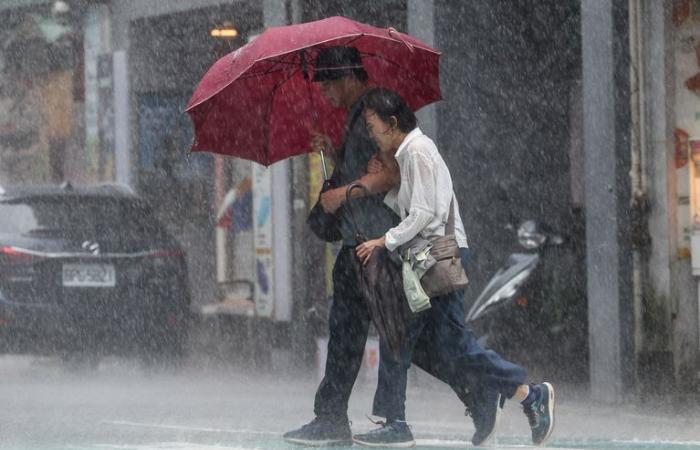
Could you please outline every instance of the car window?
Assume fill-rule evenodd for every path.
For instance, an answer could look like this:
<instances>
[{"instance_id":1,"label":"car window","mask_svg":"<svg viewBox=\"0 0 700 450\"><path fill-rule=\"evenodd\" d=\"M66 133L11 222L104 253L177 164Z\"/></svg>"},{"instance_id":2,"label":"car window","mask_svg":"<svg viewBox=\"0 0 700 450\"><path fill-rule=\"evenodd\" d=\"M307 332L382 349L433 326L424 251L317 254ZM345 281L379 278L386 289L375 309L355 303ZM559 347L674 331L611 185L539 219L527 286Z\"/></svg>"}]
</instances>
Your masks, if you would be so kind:
<instances>
[{"instance_id":1,"label":"car window","mask_svg":"<svg viewBox=\"0 0 700 450\"><path fill-rule=\"evenodd\" d=\"M151 238L163 236L162 228L148 208L139 202L129 199L116 199L107 197L63 196L54 197L38 197L0 202L0 233L33 235L54 234L68 235L73 234L90 234L108 239L129 236L136 238L145 237Z\"/></svg>"}]
</instances>

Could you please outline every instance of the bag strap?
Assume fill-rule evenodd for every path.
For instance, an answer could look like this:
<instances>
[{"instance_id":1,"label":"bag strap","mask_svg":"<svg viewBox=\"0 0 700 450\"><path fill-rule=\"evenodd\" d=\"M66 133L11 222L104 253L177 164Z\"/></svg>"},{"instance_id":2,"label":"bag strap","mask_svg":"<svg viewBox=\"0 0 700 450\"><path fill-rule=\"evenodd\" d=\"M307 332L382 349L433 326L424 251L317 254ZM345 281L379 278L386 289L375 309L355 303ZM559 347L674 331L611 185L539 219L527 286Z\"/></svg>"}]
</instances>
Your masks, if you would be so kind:
<instances>
[{"instance_id":1,"label":"bag strap","mask_svg":"<svg viewBox=\"0 0 700 450\"><path fill-rule=\"evenodd\" d=\"M369 190L363 184L356 182L352 182L346 189L346 203L349 213L352 225L355 228L356 238L359 242L364 242L368 240L359 230L354 213L352 206L352 191L355 189L363 189L366 195L370 195Z\"/></svg>"},{"instance_id":2,"label":"bag strap","mask_svg":"<svg viewBox=\"0 0 700 450\"><path fill-rule=\"evenodd\" d=\"M454 193L453 195L450 204L448 217L448 221L446 226L445 235L454 235L455 233L455 229L454 206Z\"/></svg>"},{"instance_id":3,"label":"bag strap","mask_svg":"<svg viewBox=\"0 0 700 450\"><path fill-rule=\"evenodd\" d=\"M454 194L449 207L448 219L445 230L445 235L455 235L455 230L454 207ZM408 210L404 210L407 217L408 215Z\"/></svg>"}]
</instances>

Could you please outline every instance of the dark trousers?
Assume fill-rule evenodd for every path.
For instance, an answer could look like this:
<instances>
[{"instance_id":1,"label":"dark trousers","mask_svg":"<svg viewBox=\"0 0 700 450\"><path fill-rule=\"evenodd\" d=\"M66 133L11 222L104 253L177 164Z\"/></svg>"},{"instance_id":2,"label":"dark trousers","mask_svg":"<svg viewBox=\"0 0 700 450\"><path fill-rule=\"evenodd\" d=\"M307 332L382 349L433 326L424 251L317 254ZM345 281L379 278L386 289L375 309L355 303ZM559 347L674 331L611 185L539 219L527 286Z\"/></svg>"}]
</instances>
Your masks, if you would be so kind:
<instances>
[{"instance_id":1,"label":"dark trousers","mask_svg":"<svg viewBox=\"0 0 700 450\"><path fill-rule=\"evenodd\" d=\"M340 419L347 418L348 401L363 358L370 320L368 311L357 285L358 275L356 271L358 266L352 261L355 257L355 248L343 246L338 254L333 269L333 299L329 316L329 336L327 358L324 377L316 393L314 408L315 416L333 416Z\"/></svg>"},{"instance_id":2,"label":"dark trousers","mask_svg":"<svg viewBox=\"0 0 700 450\"><path fill-rule=\"evenodd\" d=\"M430 374L451 386L462 402L466 404L468 391L489 388L495 389L508 398L512 397L519 385L523 384L526 378L526 372L522 367L505 360L495 352L483 349L464 321L463 291L459 291L431 299L431 308L414 316L409 326L409 337L401 353L400 361L393 360L384 345L380 342L380 359L378 384L373 407L373 415L396 420L405 420L405 407L407 371L412 361ZM465 250L461 256L466 264L467 254Z\"/></svg>"}]
</instances>

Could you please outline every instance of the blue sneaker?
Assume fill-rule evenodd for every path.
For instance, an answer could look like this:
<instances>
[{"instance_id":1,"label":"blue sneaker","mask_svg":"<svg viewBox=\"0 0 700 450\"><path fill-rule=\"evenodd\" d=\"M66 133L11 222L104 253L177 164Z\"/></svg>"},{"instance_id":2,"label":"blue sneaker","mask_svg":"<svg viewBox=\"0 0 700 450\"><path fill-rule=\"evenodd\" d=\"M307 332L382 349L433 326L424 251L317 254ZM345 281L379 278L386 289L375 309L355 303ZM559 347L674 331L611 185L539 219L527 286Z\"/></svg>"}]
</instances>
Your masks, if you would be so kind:
<instances>
[{"instance_id":1,"label":"blue sneaker","mask_svg":"<svg viewBox=\"0 0 700 450\"><path fill-rule=\"evenodd\" d=\"M415 447L415 441L408 425L402 421L388 421L386 422L377 422L381 427L366 433L353 436L353 442L361 446L369 447L404 448Z\"/></svg>"},{"instance_id":2,"label":"blue sneaker","mask_svg":"<svg viewBox=\"0 0 700 450\"><path fill-rule=\"evenodd\" d=\"M555 422L555 394L553 386L547 382L536 385L531 385L529 388L535 390L536 398L530 405L524 405L524 412L528 419L532 432L532 442L536 445L543 445L553 431Z\"/></svg>"},{"instance_id":3,"label":"blue sneaker","mask_svg":"<svg viewBox=\"0 0 700 450\"><path fill-rule=\"evenodd\" d=\"M283 439L289 443L307 446L313 446L318 447L325 446L348 445L352 445L352 435L349 423L347 419L342 419L326 417L317 417L309 423L296 430L290 431L283 435Z\"/></svg>"},{"instance_id":4,"label":"blue sneaker","mask_svg":"<svg viewBox=\"0 0 700 450\"><path fill-rule=\"evenodd\" d=\"M505 399L496 390L487 388L480 391L470 393L466 414L472 417L475 429L475 433L472 437L472 444L476 447L484 447L489 445L494 438L500 415Z\"/></svg>"}]
</instances>

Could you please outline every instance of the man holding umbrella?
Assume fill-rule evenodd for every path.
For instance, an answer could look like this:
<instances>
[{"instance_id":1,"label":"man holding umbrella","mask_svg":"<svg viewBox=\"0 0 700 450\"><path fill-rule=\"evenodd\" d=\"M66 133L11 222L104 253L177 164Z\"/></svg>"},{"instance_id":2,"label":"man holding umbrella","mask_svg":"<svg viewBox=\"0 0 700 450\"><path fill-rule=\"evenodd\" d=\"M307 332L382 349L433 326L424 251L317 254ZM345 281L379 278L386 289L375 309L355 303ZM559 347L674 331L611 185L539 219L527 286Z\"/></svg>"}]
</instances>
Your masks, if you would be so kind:
<instances>
[{"instance_id":1,"label":"man holding umbrella","mask_svg":"<svg viewBox=\"0 0 700 450\"><path fill-rule=\"evenodd\" d=\"M314 407L315 419L299 429L285 433L284 438L289 442L306 445L352 444L352 436L347 415L348 401L362 361L370 321L370 317L357 285L359 265L355 263L356 232L346 209L341 207L338 213L342 244L333 268L333 301L329 316L329 329L328 354L324 377L316 393ZM358 226L370 237L379 237L398 222L399 218L384 203L382 194L398 183L398 171L367 174L368 163L377 152L376 146L369 137L361 114L362 110L361 99L370 88L367 73L363 67L359 52L354 47L329 47L318 52L313 80L319 84L321 92L333 106L346 108L348 112L342 145L335 153L335 168L331 182L336 188L322 194L320 201L326 211L333 212L339 208L345 196L345 185L358 180L374 194L357 199L354 209ZM330 151L331 142L327 136L316 134L311 141L314 150Z\"/></svg>"},{"instance_id":2,"label":"man holding umbrella","mask_svg":"<svg viewBox=\"0 0 700 450\"><path fill-rule=\"evenodd\" d=\"M315 446L352 444L352 436L347 415L348 401L361 364L370 321L369 313L357 285L359 265L355 263L356 230L343 204L347 185L356 181L366 186L371 195L354 200L353 208L358 227L371 239L381 236L400 220L384 203L383 194L400 183L400 176L395 161L371 162L376 165L383 165L384 170L367 174L367 167L378 152L376 145L370 138L361 116L363 95L371 88L358 51L352 47L331 47L319 51L313 80L320 84L321 91L331 104L348 109L343 143L336 153L336 167L330 184L337 187L322 193L320 201L326 211L338 213L343 245L337 256L333 271L333 301L329 317L329 329L328 354L324 377L316 393L314 407L315 419L298 429L285 433L284 439L291 443ZM482 397L470 394L466 386L451 386L471 413L476 429L475 437L492 435L498 404L481 401ZM440 362L431 361L430 340L421 339L416 345L413 362L439 379L447 382L447 377L439 372ZM406 422L392 424L393 433L384 433L387 446L412 446L415 442ZM381 384L375 396L374 410L382 411L382 402L389 402L387 384ZM314 150L330 151L330 139L317 133L312 139ZM453 319L464 322L464 314Z\"/></svg>"}]
</instances>

